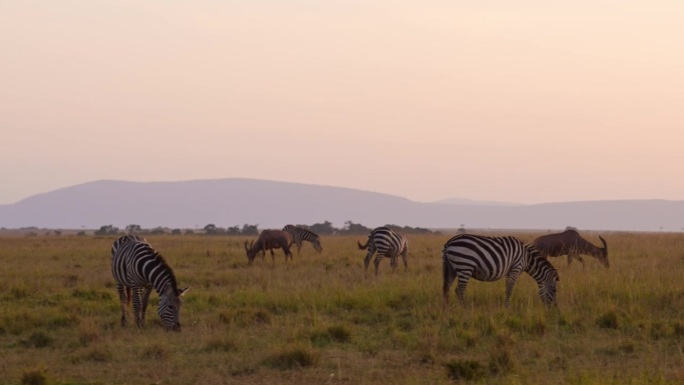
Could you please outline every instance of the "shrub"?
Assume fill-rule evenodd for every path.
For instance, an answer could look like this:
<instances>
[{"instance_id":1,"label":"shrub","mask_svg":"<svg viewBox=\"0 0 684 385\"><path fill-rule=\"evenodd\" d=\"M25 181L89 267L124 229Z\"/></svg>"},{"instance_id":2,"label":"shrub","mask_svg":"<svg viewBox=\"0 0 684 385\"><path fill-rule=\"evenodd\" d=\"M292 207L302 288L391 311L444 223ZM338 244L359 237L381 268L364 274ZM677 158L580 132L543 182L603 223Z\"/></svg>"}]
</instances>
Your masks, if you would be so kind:
<instances>
[{"instance_id":1,"label":"shrub","mask_svg":"<svg viewBox=\"0 0 684 385\"><path fill-rule=\"evenodd\" d=\"M47 384L46 368L38 368L36 369L32 369L25 372L22 376L21 380L21 384L26 385L43 385Z\"/></svg>"},{"instance_id":2,"label":"shrub","mask_svg":"<svg viewBox=\"0 0 684 385\"><path fill-rule=\"evenodd\" d=\"M486 376L486 372L481 364L478 361L465 360L461 361L451 361L445 364L448 377L453 380L477 380Z\"/></svg>"},{"instance_id":3,"label":"shrub","mask_svg":"<svg viewBox=\"0 0 684 385\"><path fill-rule=\"evenodd\" d=\"M614 311L610 311L597 318L596 323L599 328L608 329L618 329L618 319L617 315Z\"/></svg>"},{"instance_id":4,"label":"shrub","mask_svg":"<svg viewBox=\"0 0 684 385\"><path fill-rule=\"evenodd\" d=\"M41 331L38 331L31 334L28 339L22 342L23 345L27 347L42 348L52 345L53 341L52 337Z\"/></svg>"},{"instance_id":5,"label":"shrub","mask_svg":"<svg viewBox=\"0 0 684 385\"><path fill-rule=\"evenodd\" d=\"M284 370L313 366L315 364L316 360L315 354L306 349L298 348L292 350L280 352L272 355L265 360L264 364L269 367Z\"/></svg>"}]
</instances>

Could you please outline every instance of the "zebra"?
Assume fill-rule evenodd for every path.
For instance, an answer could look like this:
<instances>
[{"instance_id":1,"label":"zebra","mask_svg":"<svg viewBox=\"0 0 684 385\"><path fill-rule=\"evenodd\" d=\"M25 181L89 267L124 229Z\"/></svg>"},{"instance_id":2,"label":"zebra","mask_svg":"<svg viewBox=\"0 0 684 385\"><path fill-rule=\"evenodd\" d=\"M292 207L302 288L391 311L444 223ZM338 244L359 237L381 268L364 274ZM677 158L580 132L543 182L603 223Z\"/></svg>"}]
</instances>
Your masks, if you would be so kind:
<instances>
[{"instance_id":1,"label":"zebra","mask_svg":"<svg viewBox=\"0 0 684 385\"><path fill-rule=\"evenodd\" d=\"M129 306L132 301L136 325L140 328L144 326L145 314L150 294L154 287L160 297L159 306L157 312L166 328L176 331L180 331L180 308L182 304L182 296L187 292L188 288L179 289L173 272L160 254L143 238L136 235L126 235L117 239L112 246L112 273L115 280L122 308L121 325L125 326Z\"/></svg>"},{"instance_id":2,"label":"zebra","mask_svg":"<svg viewBox=\"0 0 684 385\"><path fill-rule=\"evenodd\" d=\"M402 256L405 272L408 268L407 262L408 250L408 242L406 238L387 227L383 227L374 228L369 235L366 244L364 245L357 241L358 247L363 250L368 248L367 254L364 260L364 267L367 275L368 267L373 254L377 252L376 258L374 259L375 275L378 275L378 270L379 264L383 257L388 257L393 271L396 269L398 256Z\"/></svg>"},{"instance_id":3,"label":"zebra","mask_svg":"<svg viewBox=\"0 0 684 385\"><path fill-rule=\"evenodd\" d=\"M315 250L320 254L323 250L320 242L318 234L305 228L288 224L281 230L289 233L292 237L293 241L297 247L297 252L299 253L301 249L303 241L307 241L311 242Z\"/></svg>"},{"instance_id":4,"label":"zebra","mask_svg":"<svg viewBox=\"0 0 684 385\"><path fill-rule=\"evenodd\" d=\"M442 252L443 266L443 295L445 306L449 302L448 298L450 287L455 279L458 278L456 292L462 305L466 304L463 297L470 277L480 281L496 281L506 276L505 304L508 305L511 294L516 281L522 272L528 273L537 283L541 300L547 305L556 304L556 292L559 276L557 271L550 262L546 260L538 249L512 236L500 237L490 237L465 234L453 236L445 244Z\"/></svg>"}]
</instances>

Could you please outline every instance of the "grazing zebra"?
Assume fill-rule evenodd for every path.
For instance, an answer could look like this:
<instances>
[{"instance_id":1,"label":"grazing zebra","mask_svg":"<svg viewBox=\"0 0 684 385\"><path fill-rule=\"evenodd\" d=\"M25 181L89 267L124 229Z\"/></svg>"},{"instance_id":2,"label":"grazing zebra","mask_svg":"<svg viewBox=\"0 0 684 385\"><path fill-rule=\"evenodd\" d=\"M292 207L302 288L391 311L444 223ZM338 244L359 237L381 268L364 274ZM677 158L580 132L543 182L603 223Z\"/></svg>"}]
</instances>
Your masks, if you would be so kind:
<instances>
[{"instance_id":1,"label":"grazing zebra","mask_svg":"<svg viewBox=\"0 0 684 385\"><path fill-rule=\"evenodd\" d=\"M176 331L181 330L180 318L181 296L186 292L188 288L179 289L173 272L159 253L152 248L143 238L135 235L126 235L117 239L112 246L112 273L115 280L122 308L121 325L125 326L129 304L133 303L135 322L138 327L144 327L145 314L150 294L154 287L160 297L158 313L165 327Z\"/></svg>"},{"instance_id":2,"label":"grazing zebra","mask_svg":"<svg viewBox=\"0 0 684 385\"><path fill-rule=\"evenodd\" d=\"M321 253L323 249L320 243L319 236L315 233L305 228L292 225L287 225L281 230L288 233L292 236L293 240L297 247L297 252L299 253L301 249L303 241L311 242L315 250L319 253Z\"/></svg>"},{"instance_id":3,"label":"grazing zebra","mask_svg":"<svg viewBox=\"0 0 684 385\"><path fill-rule=\"evenodd\" d=\"M456 292L461 303L464 304L464 295L470 277L480 281L494 281L506 277L505 303L508 305L511 294L516 281L522 272L528 273L538 284L540 298L546 304L556 304L556 288L559 277L556 269L541 254L534 246L525 243L514 237L488 237L464 234L455 236L446 242L442 251L443 265L443 296L445 304L448 304L449 289L454 280L458 278Z\"/></svg>"},{"instance_id":4,"label":"grazing zebra","mask_svg":"<svg viewBox=\"0 0 684 385\"><path fill-rule=\"evenodd\" d=\"M379 227L372 230L365 245L362 245L358 240L357 242L359 249L364 249L368 248L368 252L364 260L364 265L366 274L372 255L377 252L376 258L374 259L375 271L376 276L378 273L378 266L383 257L388 257L393 271L396 269L398 256L401 255L405 269L407 271L408 242L405 238L387 227Z\"/></svg>"}]
</instances>

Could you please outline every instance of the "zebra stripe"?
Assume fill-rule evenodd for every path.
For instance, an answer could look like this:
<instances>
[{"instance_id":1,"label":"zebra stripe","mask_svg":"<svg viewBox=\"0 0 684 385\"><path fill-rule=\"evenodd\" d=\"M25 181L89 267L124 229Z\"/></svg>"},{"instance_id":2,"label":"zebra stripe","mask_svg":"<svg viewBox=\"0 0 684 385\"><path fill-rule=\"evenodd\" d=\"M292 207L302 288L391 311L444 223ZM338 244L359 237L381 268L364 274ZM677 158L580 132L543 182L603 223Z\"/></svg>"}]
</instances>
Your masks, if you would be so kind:
<instances>
[{"instance_id":1,"label":"zebra stripe","mask_svg":"<svg viewBox=\"0 0 684 385\"><path fill-rule=\"evenodd\" d=\"M379 227L372 230L365 245L363 245L357 240L358 248L363 249L368 248L368 252L364 260L364 266L366 274L372 255L377 252L374 262L375 268L375 275L377 275L379 264L383 257L388 257L393 271L396 269L398 256L402 256L405 271L407 270L408 242L404 237L387 227Z\"/></svg>"},{"instance_id":2,"label":"zebra stripe","mask_svg":"<svg viewBox=\"0 0 684 385\"><path fill-rule=\"evenodd\" d=\"M133 303L135 322L138 327L144 327L145 314L150 294L154 287L160 297L158 312L164 326L180 332L180 308L182 304L181 296L186 292L187 288L179 289L173 272L159 253L153 249L147 241L137 235L127 235L119 238L112 244L112 273L115 280L122 308L121 324L125 326L129 304Z\"/></svg>"},{"instance_id":3,"label":"zebra stripe","mask_svg":"<svg viewBox=\"0 0 684 385\"><path fill-rule=\"evenodd\" d=\"M464 304L464 295L470 277L480 281L494 281L506 277L505 303L508 304L514 285L522 272L528 273L537 283L541 300L546 304L555 304L557 284L559 277L556 269L541 254L534 246L525 243L514 237L491 237L464 234L455 236L446 242L442 251L443 265L443 295L445 304L448 304L448 298L450 287L455 279L458 278L456 292L461 304Z\"/></svg>"},{"instance_id":4,"label":"zebra stripe","mask_svg":"<svg viewBox=\"0 0 684 385\"><path fill-rule=\"evenodd\" d=\"M303 241L311 242L315 250L319 253L321 253L323 249L320 243L319 236L315 233L305 228L296 226L290 224L285 226L282 230L288 233L292 236L293 240L297 247L297 252L299 253L301 249Z\"/></svg>"}]
</instances>

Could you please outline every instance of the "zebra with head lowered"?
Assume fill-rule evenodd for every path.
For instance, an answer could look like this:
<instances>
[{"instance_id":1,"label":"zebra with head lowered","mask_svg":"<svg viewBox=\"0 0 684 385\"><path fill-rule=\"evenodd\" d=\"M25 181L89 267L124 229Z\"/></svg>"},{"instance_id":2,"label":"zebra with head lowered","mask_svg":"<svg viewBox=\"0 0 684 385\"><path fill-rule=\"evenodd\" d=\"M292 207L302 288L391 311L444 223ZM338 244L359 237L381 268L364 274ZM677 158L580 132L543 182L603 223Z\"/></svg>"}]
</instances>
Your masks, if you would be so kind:
<instances>
[{"instance_id":1,"label":"zebra with head lowered","mask_svg":"<svg viewBox=\"0 0 684 385\"><path fill-rule=\"evenodd\" d=\"M323 250L320 242L318 234L305 228L289 224L282 228L282 231L289 233L292 237L293 241L297 247L297 252L299 253L301 249L303 241L307 241L311 243L316 251L320 254Z\"/></svg>"},{"instance_id":2,"label":"zebra with head lowered","mask_svg":"<svg viewBox=\"0 0 684 385\"><path fill-rule=\"evenodd\" d=\"M522 271L528 273L537 283L541 300L546 304L556 304L556 293L559 276L556 269L541 254L534 246L525 243L514 237L491 237L464 234L453 237L445 243L442 253L443 263L443 296L445 304L448 304L448 298L450 287L455 279L458 279L456 292L461 304L465 304L464 295L470 277L480 281L495 281L506 276L505 304L508 305L513 288Z\"/></svg>"},{"instance_id":3,"label":"zebra with head lowered","mask_svg":"<svg viewBox=\"0 0 684 385\"><path fill-rule=\"evenodd\" d=\"M374 262L375 270L377 276L379 264L383 257L388 257L393 271L396 269L398 257L401 256L403 261L405 271L407 270L408 242L406 238L387 227L379 227L372 230L365 245L357 241L358 247L363 250L368 248L367 254L364 260L364 266L366 274L372 255L377 252Z\"/></svg>"},{"instance_id":4,"label":"zebra with head lowered","mask_svg":"<svg viewBox=\"0 0 684 385\"><path fill-rule=\"evenodd\" d=\"M112 246L112 273L115 280L122 308L121 325L125 325L129 306L132 301L136 326L144 327L145 314L150 294L153 287L160 296L158 312L164 327L177 331L181 330L180 318L180 308L182 304L182 297L188 288L179 289L173 272L159 253L153 249L145 239L136 235L126 235L117 239Z\"/></svg>"}]
</instances>

